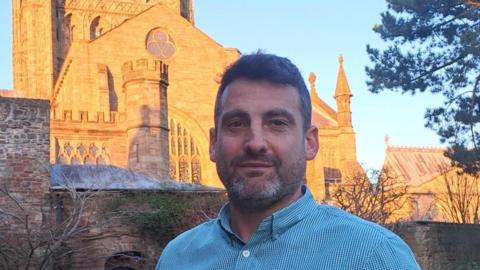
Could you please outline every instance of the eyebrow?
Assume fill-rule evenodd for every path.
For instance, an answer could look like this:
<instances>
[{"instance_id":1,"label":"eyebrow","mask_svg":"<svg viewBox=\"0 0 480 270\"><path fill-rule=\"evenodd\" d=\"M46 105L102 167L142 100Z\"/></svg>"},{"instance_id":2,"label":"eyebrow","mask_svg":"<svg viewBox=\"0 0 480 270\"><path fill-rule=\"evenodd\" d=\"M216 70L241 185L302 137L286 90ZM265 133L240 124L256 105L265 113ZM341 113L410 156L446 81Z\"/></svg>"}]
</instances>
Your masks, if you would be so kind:
<instances>
[{"instance_id":1,"label":"eyebrow","mask_svg":"<svg viewBox=\"0 0 480 270\"><path fill-rule=\"evenodd\" d=\"M287 110L279 108L275 109L273 109L266 112L262 114L262 118L284 117L285 118L294 125L296 124L295 118L294 117L292 113ZM235 110L229 111L221 115L220 122L223 127L224 122L229 119L234 118L250 119L250 115L246 112L242 110L236 109Z\"/></svg>"},{"instance_id":2,"label":"eyebrow","mask_svg":"<svg viewBox=\"0 0 480 270\"><path fill-rule=\"evenodd\" d=\"M237 117L237 118L250 119L250 116L244 111L238 109L234 109L236 110L228 111L221 115L220 122L222 125L223 127L224 122L229 119Z\"/></svg>"},{"instance_id":3,"label":"eyebrow","mask_svg":"<svg viewBox=\"0 0 480 270\"><path fill-rule=\"evenodd\" d=\"M287 110L278 108L280 109L273 109L266 112L262 115L265 118L279 117L284 117L290 122L295 125L296 124L295 119L292 113Z\"/></svg>"}]
</instances>

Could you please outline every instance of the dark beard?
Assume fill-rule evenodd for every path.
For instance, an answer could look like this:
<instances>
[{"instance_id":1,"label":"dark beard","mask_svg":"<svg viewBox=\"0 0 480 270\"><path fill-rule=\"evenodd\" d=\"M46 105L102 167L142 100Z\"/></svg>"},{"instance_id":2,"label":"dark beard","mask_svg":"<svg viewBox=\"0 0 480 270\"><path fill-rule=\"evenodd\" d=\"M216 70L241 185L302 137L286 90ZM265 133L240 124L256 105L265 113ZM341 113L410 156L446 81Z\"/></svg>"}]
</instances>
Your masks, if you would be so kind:
<instances>
[{"instance_id":1,"label":"dark beard","mask_svg":"<svg viewBox=\"0 0 480 270\"><path fill-rule=\"evenodd\" d=\"M254 190L252 182L248 186L248 181L233 172L231 175L225 167L217 161L217 170L227 191L230 202L239 208L252 211L261 211L268 208L276 203L286 196L293 194L301 185L305 183L305 179L306 159L300 159L289 168L284 168L285 172L281 173L280 169L282 164L276 157L265 156L252 158L251 156L247 157L243 156L232 160L232 167L241 162L247 159L254 159L269 162L274 165L275 170L273 174L263 176L263 182L258 184L262 186L261 190Z\"/></svg>"},{"instance_id":2,"label":"dark beard","mask_svg":"<svg viewBox=\"0 0 480 270\"><path fill-rule=\"evenodd\" d=\"M273 205L279 201L286 196L293 194L304 181L297 181L283 184L281 179L279 182L279 185L271 186L267 192L255 193L242 193L241 188L237 187L245 181L240 177L238 177L234 180L236 184L230 185L227 189L228 195L230 202L239 208L252 211L261 211L266 209Z\"/></svg>"}]
</instances>

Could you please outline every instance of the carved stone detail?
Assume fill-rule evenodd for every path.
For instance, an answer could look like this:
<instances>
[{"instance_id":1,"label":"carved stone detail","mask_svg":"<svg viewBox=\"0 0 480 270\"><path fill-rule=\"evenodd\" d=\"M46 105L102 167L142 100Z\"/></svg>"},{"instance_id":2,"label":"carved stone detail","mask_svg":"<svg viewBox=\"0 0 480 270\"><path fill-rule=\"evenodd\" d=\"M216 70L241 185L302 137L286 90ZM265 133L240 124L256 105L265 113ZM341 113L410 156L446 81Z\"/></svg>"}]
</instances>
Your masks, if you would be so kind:
<instances>
[{"instance_id":1,"label":"carved stone detail","mask_svg":"<svg viewBox=\"0 0 480 270\"><path fill-rule=\"evenodd\" d=\"M56 159L56 163L64 164L81 165L88 165L109 164L110 155L105 144L105 142L99 141L94 142L90 141L64 141L57 138L56 140L57 148Z\"/></svg>"},{"instance_id":2,"label":"carved stone detail","mask_svg":"<svg viewBox=\"0 0 480 270\"><path fill-rule=\"evenodd\" d=\"M131 3L123 1L117 0L102 0L98 1L84 0L67 0L65 4L65 9L83 10L85 11L96 12L101 11L105 12L123 14L134 15L139 13L149 7L150 5L141 4L137 3Z\"/></svg>"}]
</instances>

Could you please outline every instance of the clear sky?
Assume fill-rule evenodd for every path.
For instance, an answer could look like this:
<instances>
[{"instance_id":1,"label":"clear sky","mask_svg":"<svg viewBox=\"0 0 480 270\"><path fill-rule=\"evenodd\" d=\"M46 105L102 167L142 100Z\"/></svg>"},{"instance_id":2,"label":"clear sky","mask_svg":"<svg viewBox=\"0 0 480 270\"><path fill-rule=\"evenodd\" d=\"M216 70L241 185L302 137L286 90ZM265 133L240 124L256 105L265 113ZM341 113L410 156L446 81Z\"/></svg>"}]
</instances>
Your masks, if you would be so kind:
<instances>
[{"instance_id":1,"label":"clear sky","mask_svg":"<svg viewBox=\"0 0 480 270\"><path fill-rule=\"evenodd\" d=\"M371 29L375 23L380 23L380 13L386 10L386 3L381 0L350 0L346 1L302 0L293 1L279 0L232 0L228 1L212 0L194 0L195 22L196 26L225 47L237 48L243 53L253 52L259 49L290 58L300 69L306 80L312 70L317 76L316 86L319 96L336 109L333 97L338 67L338 54L342 53L344 57L344 65L352 94L352 118L357 137L357 159L368 168L379 168L383 162L385 151L384 135L388 134L390 138L390 145L401 146L440 146L439 139L434 132L424 127L424 115L426 108L441 105L441 97L424 94L418 94L414 96L388 92L375 95L367 91L366 82L367 78L364 70L369 61L365 48L367 43L378 47L384 44ZM0 1L0 88L12 89L11 52L11 0Z\"/></svg>"}]
</instances>

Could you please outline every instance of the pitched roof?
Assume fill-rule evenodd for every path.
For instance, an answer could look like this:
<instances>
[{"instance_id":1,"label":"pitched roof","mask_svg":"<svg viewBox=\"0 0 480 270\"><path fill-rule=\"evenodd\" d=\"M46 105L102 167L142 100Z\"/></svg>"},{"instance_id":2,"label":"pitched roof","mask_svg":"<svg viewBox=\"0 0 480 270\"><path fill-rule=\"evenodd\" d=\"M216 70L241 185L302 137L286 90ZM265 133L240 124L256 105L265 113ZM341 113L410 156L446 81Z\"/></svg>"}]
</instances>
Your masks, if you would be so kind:
<instances>
[{"instance_id":1,"label":"pitched roof","mask_svg":"<svg viewBox=\"0 0 480 270\"><path fill-rule=\"evenodd\" d=\"M51 188L55 190L75 189L92 190L187 190L192 191L207 190L211 191L220 189L203 186L196 184L182 183L168 179L158 179L140 174L129 170L109 165L70 165L54 164L51 169Z\"/></svg>"},{"instance_id":2,"label":"pitched roof","mask_svg":"<svg viewBox=\"0 0 480 270\"><path fill-rule=\"evenodd\" d=\"M25 94L21 91L12 90L8 89L0 89L0 97L25 97Z\"/></svg>"},{"instance_id":3,"label":"pitched roof","mask_svg":"<svg viewBox=\"0 0 480 270\"><path fill-rule=\"evenodd\" d=\"M312 121L316 126L320 128L335 127L337 126L336 119L336 111L332 108L324 101L318 96L315 84L316 76L312 71L309 76L310 88L310 94L312 105Z\"/></svg>"},{"instance_id":4,"label":"pitched roof","mask_svg":"<svg viewBox=\"0 0 480 270\"><path fill-rule=\"evenodd\" d=\"M389 170L394 175L398 176L408 184L411 185L418 185L442 173L442 170L451 166L450 160L443 155L446 149L440 148L403 147L396 147L388 146L386 150L386 155L383 167Z\"/></svg>"},{"instance_id":5,"label":"pitched roof","mask_svg":"<svg viewBox=\"0 0 480 270\"><path fill-rule=\"evenodd\" d=\"M312 108L312 123L319 128L333 128L338 126L336 119L334 119L327 113L321 108L318 107L314 105Z\"/></svg>"}]
</instances>

